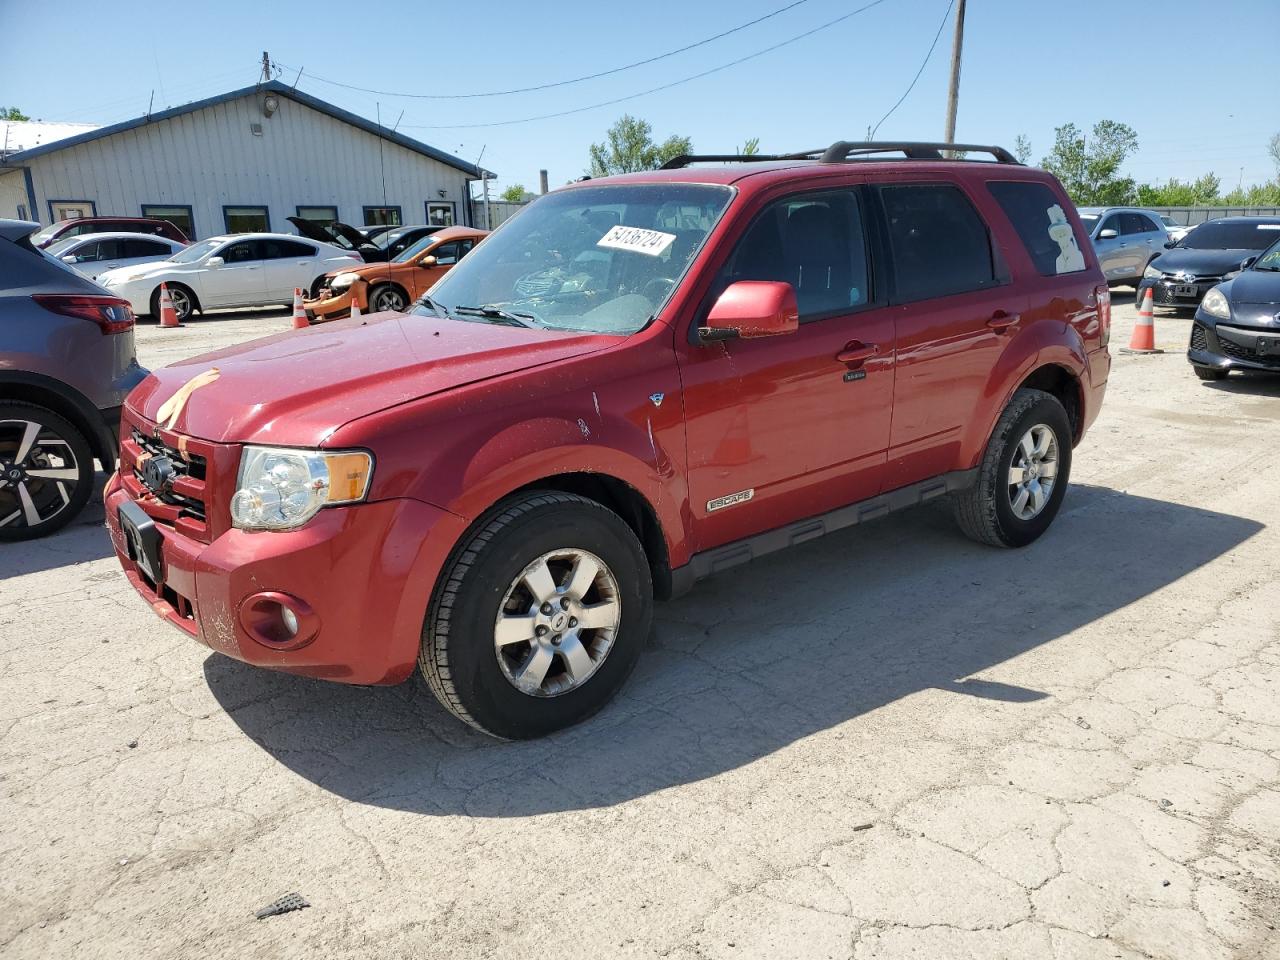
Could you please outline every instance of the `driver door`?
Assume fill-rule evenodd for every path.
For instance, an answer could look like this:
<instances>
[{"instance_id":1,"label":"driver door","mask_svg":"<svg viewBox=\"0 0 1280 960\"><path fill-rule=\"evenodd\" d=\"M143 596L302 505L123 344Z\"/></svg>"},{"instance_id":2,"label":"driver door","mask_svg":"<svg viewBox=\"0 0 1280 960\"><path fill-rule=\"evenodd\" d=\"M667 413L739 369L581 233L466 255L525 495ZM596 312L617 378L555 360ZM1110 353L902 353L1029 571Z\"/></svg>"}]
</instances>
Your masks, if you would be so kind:
<instances>
[{"instance_id":1,"label":"driver door","mask_svg":"<svg viewBox=\"0 0 1280 960\"><path fill-rule=\"evenodd\" d=\"M473 240L457 240L444 243L431 248L420 257L415 265L416 269L409 275L407 285L412 299L416 299L428 290L472 248ZM423 266L421 261L427 257L435 257L435 263L431 266Z\"/></svg>"},{"instance_id":2,"label":"driver door","mask_svg":"<svg viewBox=\"0 0 1280 960\"><path fill-rule=\"evenodd\" d=\"M207 307L253 305L265 302L266 283L261 240L246 239L232 242L219 249L213 256L221 257L225 262L219 267L207 267L202 271L200 296L202 304Z\"/></svg>"}]
</instances>

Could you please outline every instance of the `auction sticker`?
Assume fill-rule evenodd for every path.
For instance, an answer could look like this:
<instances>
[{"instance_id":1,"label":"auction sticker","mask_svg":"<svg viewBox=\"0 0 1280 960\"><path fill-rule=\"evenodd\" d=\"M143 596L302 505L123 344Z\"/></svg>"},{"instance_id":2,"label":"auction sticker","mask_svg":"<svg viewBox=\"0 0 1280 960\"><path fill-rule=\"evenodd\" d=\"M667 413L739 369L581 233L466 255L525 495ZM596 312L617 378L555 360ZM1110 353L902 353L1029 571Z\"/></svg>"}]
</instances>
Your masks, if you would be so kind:
<instances>
[{"instance_id":1,"label":"auction sticker","mask_svg":"<svg viewBox=\"0 0 1280 960\"><path fill-rule=\"evenodd\" d=\"M676 235L642 228L619 225L613 227L597 242L597 246L633 251L652 256L660 256L676 238Z\"/></svg>"}]
</instances>

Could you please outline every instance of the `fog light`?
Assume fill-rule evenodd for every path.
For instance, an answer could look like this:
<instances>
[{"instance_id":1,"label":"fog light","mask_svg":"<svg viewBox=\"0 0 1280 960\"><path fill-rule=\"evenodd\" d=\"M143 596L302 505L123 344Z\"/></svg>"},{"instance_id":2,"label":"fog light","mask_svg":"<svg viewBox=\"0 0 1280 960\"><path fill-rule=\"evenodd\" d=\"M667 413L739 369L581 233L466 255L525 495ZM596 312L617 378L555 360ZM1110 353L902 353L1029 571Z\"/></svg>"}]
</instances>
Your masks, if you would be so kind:
<instances>
[{"instance_id":1,"label":"fog light","mask_svg":"<svg viewBox=\"0 0 1280 960\"><path fill-rule=\"evenodd\" d=\"M242 602L239 609L239 621L246 633L255 641L265 647L275 650L294 650L307 645L315 639L320 629L319 617L310 606L300 599L281 592L271 591L253 594Z\"/></svg>"}]
</instances>

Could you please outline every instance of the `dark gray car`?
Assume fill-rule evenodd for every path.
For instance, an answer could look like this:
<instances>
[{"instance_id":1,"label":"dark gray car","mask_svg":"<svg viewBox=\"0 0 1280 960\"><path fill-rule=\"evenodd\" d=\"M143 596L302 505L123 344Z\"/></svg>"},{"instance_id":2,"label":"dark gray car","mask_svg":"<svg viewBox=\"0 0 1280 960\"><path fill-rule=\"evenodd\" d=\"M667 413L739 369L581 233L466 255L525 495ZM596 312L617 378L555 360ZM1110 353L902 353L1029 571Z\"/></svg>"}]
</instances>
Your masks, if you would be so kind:
<instances>
[{"instance_id":1,"label":"dark gray car","mask_svg":"<svg viewBox=\"0 0 1280 960\"><path fill-rule=\"evenodd\" d=\"M34 247L29 240L39 223L0 219L0 541L27 540L50 533L69 523L89 499L95 488L95 458L108 470L115 468L120 408L126 395L148 372L137 364L134 340L134 318L127 303Z\"/></svg>"}]
</instances>

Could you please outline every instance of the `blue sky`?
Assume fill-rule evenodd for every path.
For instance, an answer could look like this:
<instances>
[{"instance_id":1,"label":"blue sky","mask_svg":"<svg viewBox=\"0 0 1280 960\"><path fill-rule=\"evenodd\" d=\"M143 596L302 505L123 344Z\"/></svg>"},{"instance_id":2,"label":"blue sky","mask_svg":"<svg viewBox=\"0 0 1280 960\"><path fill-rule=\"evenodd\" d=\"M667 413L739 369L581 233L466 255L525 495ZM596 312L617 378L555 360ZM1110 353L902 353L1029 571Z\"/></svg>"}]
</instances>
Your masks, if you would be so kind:
<instances>
[{"instance_id":1,"label":"blue sky","mask_svg":"<svg viewBox=\"0 0 1280 960\"><path fill-rule=\"evenodd\" d=\"M378 0L360 5L294 0L221 0L216 4L0 0L0 100L41 119L108 123L144 114L153 88L157 109L253 83L264 48L287 69L282 78L317 96L373 119L380 103L383 120L409 135L472 160L484 149L484 165L499 174L498 188L517 181L536 189L538 168L546 167L555 186L583 173L589 147L624 110L651 122L656 137L686 133L703 152L728 151L755 135L766 152L811 149L838 139L859 139L900 97L923 61L949 0L889 0L836 26L734 67L659 93L550 120L475 129L446 127L547 114L622 97L707 70L787 39L865 4L868 0L808 0L776 17L695 50L601 79L539 92L459 101L416 100L341 89L315 77L389 91L449 94L525 87L603 71L682 46L783 7L789 0L615 3L568 0L541 5L494 0L476 5ZM1212 169L1229 187L1274 176L1265 143L1280 127L1280 115L1268 93L1280 24L1278 0L1237 0L1215 4L1214 24L1205 24L1205 4L1182 0L1160 2L971 0L968 9L957 139L1010 145L1019 132L1031 138L1037 163L1060 123L1117 119L1136 128L1142 145L1127 171L1140 181L1193 177ZM879 139L942 139L952 26L949 22L915 90L879 130ZM1199 43L1211 25L1214 39Z\"/></svg>"}]
</instances>

